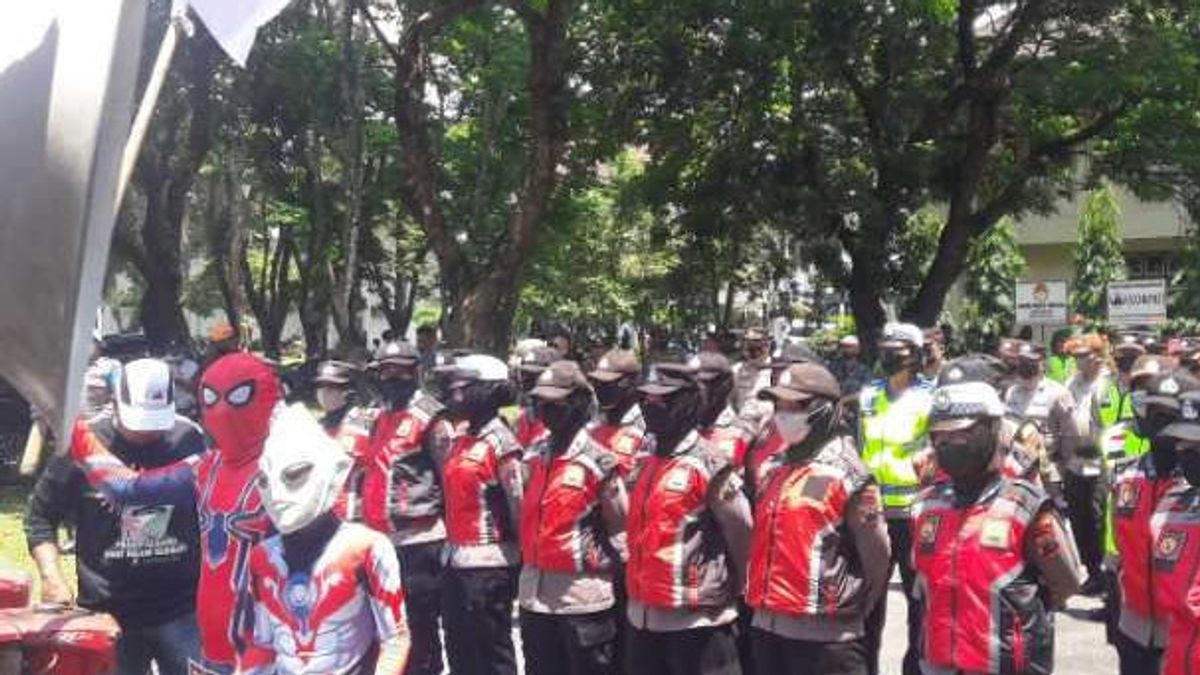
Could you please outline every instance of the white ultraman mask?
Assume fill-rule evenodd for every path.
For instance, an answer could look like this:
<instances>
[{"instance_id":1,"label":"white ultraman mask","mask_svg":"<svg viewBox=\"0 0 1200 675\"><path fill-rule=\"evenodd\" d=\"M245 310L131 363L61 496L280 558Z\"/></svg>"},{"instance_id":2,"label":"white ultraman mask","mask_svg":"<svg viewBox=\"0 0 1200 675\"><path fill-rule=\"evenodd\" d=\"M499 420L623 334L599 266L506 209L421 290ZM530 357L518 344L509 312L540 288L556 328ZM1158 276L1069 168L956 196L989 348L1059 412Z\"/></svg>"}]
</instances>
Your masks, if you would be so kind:
<instances>
[{"instance_id":1,"label":"white ultraman mask","mask_svg":"<svg viewBox=\"0 0 1200 675\"><path fill-rule=\"evenodd\" d=\"M352 461L339 443L329 437L313 416L301 404L278 410L273 420L259 462L258 486L266 511L279 532L286 534L300 530L331 509L344 485Z\"/></svg>"}]
</instances>

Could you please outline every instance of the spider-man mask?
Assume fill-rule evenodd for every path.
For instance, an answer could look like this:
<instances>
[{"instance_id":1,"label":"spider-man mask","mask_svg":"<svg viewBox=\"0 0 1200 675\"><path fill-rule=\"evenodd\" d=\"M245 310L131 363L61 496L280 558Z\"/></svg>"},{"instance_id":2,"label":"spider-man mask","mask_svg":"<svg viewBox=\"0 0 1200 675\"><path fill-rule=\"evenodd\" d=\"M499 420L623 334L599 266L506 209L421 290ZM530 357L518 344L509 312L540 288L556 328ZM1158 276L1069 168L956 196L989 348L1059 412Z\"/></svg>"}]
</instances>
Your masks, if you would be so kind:
<instances>
[{"instance_id":1,"label":"spider-man mask","mask_svg":"<svg viewBox=\"0 0 1200 675\"><path fill-rule=\"evenodd\" d=\"M277 376L267 364L251 354L240 352L221 357L204 372L200 388L203 424L225 461L235 466L258 459L267 436L273 411L281 399L281 388Z\"/></svg>"}]
</instances>

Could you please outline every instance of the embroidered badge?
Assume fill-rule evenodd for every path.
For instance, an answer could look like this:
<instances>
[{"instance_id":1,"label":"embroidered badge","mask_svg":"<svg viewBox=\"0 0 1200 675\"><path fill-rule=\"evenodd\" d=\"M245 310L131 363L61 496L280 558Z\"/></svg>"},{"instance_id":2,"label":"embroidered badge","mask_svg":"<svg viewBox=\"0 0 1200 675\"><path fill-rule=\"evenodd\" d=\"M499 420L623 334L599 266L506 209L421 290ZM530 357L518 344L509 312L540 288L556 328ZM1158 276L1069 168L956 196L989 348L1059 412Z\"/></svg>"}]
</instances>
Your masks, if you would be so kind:
<instances>
[{"instance_id":1,"label":"embroidered badge","mask_svg":"<svg viewBox=\"0 0 1200 675\"><path fill-rule=\"evenodd\" d=\"M1180 559L1184 550L1187 539L1187 533L1179 530L1165 530L1159 536L1154 548L1154 565L1156 569L1166 571L1173 569Z\"/></svg>"},{"instance_id":2,"label":"embroidered badge","mask_svg":"<svg viewBox=\"0 0 1200 675\"><path fill-rule=\"evenodd\" d=\"M1140 494L1140 488L1139 484L1133 481L1127 481L1120 484L1115 497L1114 506L1115 515L1124 516L1131 516L1136 509Z\"/></svg>"},{"instance_id":3,"label":"embroidered badge","mask_svg":"<svg viewBox=\"0 0 1200 675\"><path fill-rule=\"evenodd\" d=\"M1001 549L1005 549L1009 547L1009 537L1011 529L1009 521L994 519L986 519L983 524L980 531L980 542L983 547Z\"/></svg>"},{"instance_id":4,"label":"embroidered badge","mask_svg":"<svg viewBox=\"0 0 1200 675\"><path fill-rule=\"evenodd\" d=\"M938 531L940 524L940 516L934 515L930 515L920 521L918 533L918 538L919 552L923 554L932 554L935 549Z\"/></svg>"},{"instance_id":5,"label":"embroidered badge","mask_svg":"<svg viewBox=\"0 0 1200 675\"><path fill-rule=\"evenodd\" d=\"M686 491L689 483L690 475L690 471L685 467L676 467L669 472L666 477L663 484L665 490L678 493Z\"/></svg>"},{"instance_id":6,"label":"embroidered badge","mask_svg":"<svg viewBox=\"0 0 1200 675\"><path fill-rule=\"evenodd\" d=\"M561 484L566 487L573 488L583 488L585 484L586 474L584 468L576 464L569 464L564 470L562 475Z\"/></svg>"}]
</instances>

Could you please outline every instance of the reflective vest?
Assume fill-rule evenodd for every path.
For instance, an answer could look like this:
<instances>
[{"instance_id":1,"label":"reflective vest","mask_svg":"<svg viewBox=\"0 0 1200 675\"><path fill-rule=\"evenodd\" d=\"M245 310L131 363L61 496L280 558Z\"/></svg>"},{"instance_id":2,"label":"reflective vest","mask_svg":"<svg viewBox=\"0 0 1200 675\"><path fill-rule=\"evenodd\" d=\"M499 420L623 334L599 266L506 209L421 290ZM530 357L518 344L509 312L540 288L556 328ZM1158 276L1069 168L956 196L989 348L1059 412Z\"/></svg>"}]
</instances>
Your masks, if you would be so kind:
<instances>
[{"instance_id":1,"label":"reflective vest","mask_svg":"<svg viewBox=\"0 0 1200 675\"><path fill-rule=\"evenodd\" d=\"M532 407L521 407L516 418L515 435L518 443L523 448L530 448L535 444L549 437L549 431L537 415Z\"/></svg>"},{"instance_id":2,"label":"reflective vest","mask_svg":"<svg viewBox=\"0 0 1200 675\"><path fill-rule=\"evenodd\" d=\"M1197 573L1200 569L1200 491L1185 482L1180 481L1166 493L1160 501L1151 519L1150 528L1154 541L1151 564L1156 574L1154 588L1156 603L1168 622L1169 630L1162 662L1164 675L1195 675L1200 672L1200 619L1189 605L1189 594L1200 594L1200 587L1197 583ZM1200 601L1200 597L1192 597L1191 604Z\"/></svg>"},{"instance_id":3,"label":"reflective vest","mask_svg":"<svg viewBox=\"0 0 1200 675\"><path fill-rule=\"evenodd\" d=\"M757 504L757 495L766 489L768 479L774 470L781 466L782 456L787 446L779 432L770 420L764 428L763 434L747 452L744 462L744 483L751 502Z\"/></svg>"},{"instance_id":4,"label":"reflective vest","mask_svg":"<svg viewBox=\"0 0 1200 675\"><path fill-rule=\"evenodd\" d=\"M865 608L861 607L863 579L850 548L844 517L847 502L873 480L853 452L851 439L836 439L803 465L785 464L770 476L757 504L749 562L745 600L750 607L786 615L837 618L862 616Z\"/></svg>"},{"instance_id":5,"label":"reflective vest","mask_svg":"<svg viewBox=\"0 0 1200 675\"><path fill-rule=\"evenodd\" d=\"M679 444L671 455L650 454L642 464L631 494L627 531L629 556L626 571L628 596L647 606L665 608L724 607L733 601L733 581L728 564L725 544L708 504L708 491L711 480L728 467L722 454L693 432Z\"/></svg>"},{"instance_id":6,"label":"reflective vest","mask_svg":"<svg viewBox=\"0 0 1200 675\"><path fill-rule=\"evenodd\" d=\"M1132 421L1121 421L1105 429L1104 436L1101 440L1101 444L1106 464L1111 471L1118 464L1137 458L1147 453L1150 448L1150 441L1137 434Z\"/></svg>"},{"instance_id":7,"label":"reflective vest","mask_svg":"<svg viewBox=\"0 0 1200 675\"><path fill-rule=\"evenodd\" d=\"M1132 405L1132 397L1122 391L1117 383L1110 379L1102 391L1097 401L1098 407L1098 416L1102 425L1107 429L1120 422L1132 420L1134 416Z\"/></svg>"},{"instance_id":8,"label":"reflective vest","mask_svg":"<svg viewBox=\"0 0 1200 675\"><path fill-rule=\"evenodd\" d=\"M363 522L372 528L387 534L404 529L405 521L441 516L442 512L442 490L434 458L424 449L425 438L443 408L434 398L419 393L407 408L396 411L373 409L364 416L348 415L343 427L342 438L351 444L366 438L365 449L356 454L361 468L360 509Z\"/></svg>"},{"instance_id":9,"label":"reflective vest","mask_svg":"<svg viewBox=\"0 0 1200 675\"><path fill-rule=\"evenodd\" d=\"M629 481L635 473L643 453L646 449L646 439L644 430L636 424L628 424L616 425L603 422L596 422L589 427L589 431L595 441L611 453L617 461L617 471L622 478Z\"/></svg>"},{"instance_id":10,"label":"reflective vest","mask_svg":"<svg viewBox=\"0 0 1200 675\"><path fill-rule=\"evenodd\" d=\"M515 542L517 538L516 524L511 522L505 494L501 484L500 465L520 455L521 450L513 435L503 423L497 420L480 430L478 435L464 434L454 441L443 468L447 533L447 541L456 546L475 546Z\"/></svg>"},{"instance_id":11,"label":"reflective vest","mask_svg":"<svg viewBox=\"0 0 1200 675\"><path fill-rule=\"evenodd\" d=\"M1065 384L1073 376L1076 371L1076 365L1073 357L1066 356L1052 355L1047 360L1047 364L1046 377L1061 384Z\"/></svg>"},{"instance_id":12,"label":"reflective vest","mask_svg":"<svg viewBox=\"0 0 1200 675\"><path fill-rule=\"evenodd\" d=\"M751 441L751 436L740 424L736 415L731 408L726 408L718 417L712 426L700 431L701 436L725 455L726 461L736 467L742 465Z\"/></svg>"},{"instance_id":13,"label":"reflective vest","mask_svg":"<svg viewBox=\"0 0 1200 675\"><path fill-rule=\"evenodd\" d=\"M1049 499L1043 491L1026 482L1001 479L985 490L976 502L964 508L956 505L953 485L938 485L924 492L914 507L912 556L924 602L923 657L934 667L959 671L997 673L1049 673L1053 666L1053 618L1040 598L1035 569L1025 559L1025 533Z\"/></svg>"},{"instance_id":14,"label":"reflective vest","mask_svg":"<svg viewBox=\"0 0 1200 675\"><path fill-rule=\"evenodd\" d=\"M1112 541L1111 551L1120 557L1117 575L1121 593L1120 628L1127 637L1145 646L1162 639L1165 616L1155 597L1153 589L1158 583L1156 567L1151 564L1153 545L1150 523L1158 502L1179 480L1175 478L1160 476L1154 464L1152 456L1148 455L1123 467L1115 477L1111 491L1110 506Z\"/></svg>"},{"instance_id":15,"label":"reflective vest","mask_svg":"<svg viewBox=\"0 0 1200 675\"><path fill-rule=\"evenodd\" d=\"M616 463L611 454L592 440L584 430L564 453L556 457L550 452L547 441L540 443L526 458L528 473L521 514L521 550L523 563L547 572L574 573L603 571L611 568L613 561L600 511L600 497L606 483L615 473Z\"/></svg>"},{"instance_id":16,"label":"reflective vest","mask_svg":"<svg viewBox=\"0 0 1200 675\"><path fill-rule=\"evenodd\" d=\"M928 416L933 401L928 389L920 386L909 387L897 400L890 400L884 382L864 388L860 396L860 442L862 446L862 458L880 486L885 513L889 517L907 517L909 508L919 489L920 482L912 458L927 444Z\"/></svg>"}]
</instances>

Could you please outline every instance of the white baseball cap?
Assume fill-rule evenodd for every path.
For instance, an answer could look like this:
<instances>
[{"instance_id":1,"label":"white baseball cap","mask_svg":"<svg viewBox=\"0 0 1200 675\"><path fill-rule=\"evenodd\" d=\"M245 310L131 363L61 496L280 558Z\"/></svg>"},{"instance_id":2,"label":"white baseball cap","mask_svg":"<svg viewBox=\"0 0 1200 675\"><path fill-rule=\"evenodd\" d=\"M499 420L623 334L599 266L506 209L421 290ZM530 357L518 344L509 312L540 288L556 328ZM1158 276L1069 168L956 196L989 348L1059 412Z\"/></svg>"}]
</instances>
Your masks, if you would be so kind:
<instances>
[{"instance_id":1,"label":"white baseball cap","mask_svg":"<svg viewBox=\"0 0 1200 675\"><path fill-rule=\"evenodd\" d=\"M114 390L116 402L116 414L121 426L132 431L166 431L173 428L176 417L173 386L169 366L162 360L146 358L130 362L117 372Z\"/></svg>"},{"instance_id":2,"label":"white baseball cap","mask_svg":"<svg viewBox=\"0 0 1200 675\"><path fill-rule=\"evenodd\" d=\"M508 365L494 357L482 354L472 354L456 361L454 366L459 375L469 379L486 382L497 381L507 381L509 377Z\"/></svg>"},{"instance_id":3,"label":"white baseball cap","mask_svg":"<svg viewBox=\"0 0 1200 675\"><path fill-rule=\"evenodd\" d=\"M882 342L888 342L892 341L899 342L908 342L919 348L923 347L924 343L923 332L915 325L908 323L897 323L894 322L885 324L882 335Z\"/></svg>"}]
</instances>

